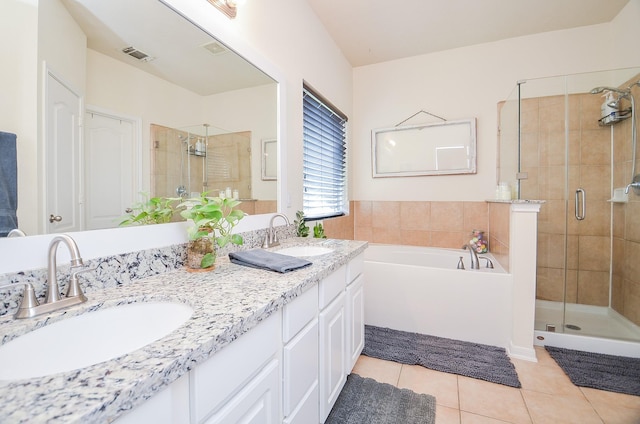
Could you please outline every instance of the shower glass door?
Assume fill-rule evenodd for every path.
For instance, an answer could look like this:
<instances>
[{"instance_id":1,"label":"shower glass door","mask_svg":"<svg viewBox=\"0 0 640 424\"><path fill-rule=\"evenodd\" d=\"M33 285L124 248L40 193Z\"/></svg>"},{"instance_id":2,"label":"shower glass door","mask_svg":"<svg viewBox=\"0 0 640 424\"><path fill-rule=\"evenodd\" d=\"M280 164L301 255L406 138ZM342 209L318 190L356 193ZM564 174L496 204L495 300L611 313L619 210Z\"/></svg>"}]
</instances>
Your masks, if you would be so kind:
<instances>
[{"instance_id":1,"label":"shower glass door","mask_svg":"<svg viewBox=\"0 0 640 424\"><path fill-rule=\"evenodd\" d=\"M626 87L640 77L639 68L521 81L500 110L500 152L499 181L507 181L518 189L519 198L546 200L540 211L538 225L536 330L627 340L640 340L640 265L636 265L640 256L640 196L630 194L628 200L622 200L619 189L630 182L632 150L630 118L607 126L600 123L603 93L591 94L592 89L599 87ZM518 130L517 149L505 146L515 126ZM513 105L517 98L517 123L513 117ZM619 108L629 108L629 103L622 98ZM639 88L633 88L636 98L640 97Z\"/></svg>"}]
</instances>

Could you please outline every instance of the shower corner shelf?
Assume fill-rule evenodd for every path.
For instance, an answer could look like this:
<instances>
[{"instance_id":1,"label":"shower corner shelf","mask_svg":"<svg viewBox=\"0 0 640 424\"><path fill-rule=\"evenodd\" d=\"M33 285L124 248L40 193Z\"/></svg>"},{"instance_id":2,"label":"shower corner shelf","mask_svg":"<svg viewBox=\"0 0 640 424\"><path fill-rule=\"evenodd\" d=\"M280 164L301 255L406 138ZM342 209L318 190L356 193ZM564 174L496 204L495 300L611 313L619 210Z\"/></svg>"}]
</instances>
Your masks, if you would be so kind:
<instances>
[{"instance_id":1,"label":"shower corner shelf","mask_svg":"<svg viewBox=\"0 0 640 424\"><path fill-rule=\"evenodd\" d=\"M605 116L599 119L598 120L598 125L603 127L607 126L611 126L627 119L632 116L632 112L631 108L629 108L624 110L615 112L610 115Z\"/></svg>"}]
</instances>

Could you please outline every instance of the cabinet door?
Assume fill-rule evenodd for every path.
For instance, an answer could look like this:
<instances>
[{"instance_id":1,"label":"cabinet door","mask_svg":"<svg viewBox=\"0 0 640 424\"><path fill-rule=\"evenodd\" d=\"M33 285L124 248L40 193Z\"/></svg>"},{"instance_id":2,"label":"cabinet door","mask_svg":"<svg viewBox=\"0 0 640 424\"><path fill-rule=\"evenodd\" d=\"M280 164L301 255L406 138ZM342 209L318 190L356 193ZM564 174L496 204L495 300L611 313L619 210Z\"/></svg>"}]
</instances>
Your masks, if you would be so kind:
<instances>
[{"instance_id":1,"label":"cabinet door","mask_svg":"<svg viewBox=\"0 0 640 424\"><path fill-rule=\"evenodd\" d=\"M289 343L283 348L283 370L284 374L283 395L283 412L285 417L291 415L301 402L312 386L317 385L318 381L318 321L315 319L306 327ZM317 404L317 393L315 403Z\"/></svg>"},{"instance_id":2,"label":"cabinet door","mask_svg":"<svg viewBox=\"0 0 640 424\"><path fill-rule=\"evenodd\" d=\"M320 393L320 423L325 421L346 381L345 366L345 295L343 291L328 307L319 314L320 332L320 367L319 371Z\"/></svg>"},{"instance_id":3,"label":"cabinet door","mask_svg":"<svg viewBox=\"0 0 640 424\"><path fill-rule=\"evenodd\" d=\"M204 422L207 424L230 424L234 423L251 424L276 424L280 420L279 399L280 371L278 359L274 359L216 414Z\"/></svg>"},{"instance_id":4,"label":"cabinet door","mask_svg":"<svg viewBox=\"0 0 640 424\"><path fill-rule=\"evenodd\" d=\"M352 370L356 362L364 347L364 278L361 274L352 284L347 287L347 298L346 302L347 318L347 329L346 333L347 337L346 350L345 373L348 375Z\"/></svg>"},{"instance_id":5,"label":"cabinet door","mask_svg":"<svg viewBox=\"0 0 640 424\"><path fill-rule=\"evenodd\" d=\"M137 407L115 420L114 423L121 424L136 424L143 423L166 424L181 424L189 422L189 377L187 373L181 377L170 385Z\"/></svg>"}]
</instances>

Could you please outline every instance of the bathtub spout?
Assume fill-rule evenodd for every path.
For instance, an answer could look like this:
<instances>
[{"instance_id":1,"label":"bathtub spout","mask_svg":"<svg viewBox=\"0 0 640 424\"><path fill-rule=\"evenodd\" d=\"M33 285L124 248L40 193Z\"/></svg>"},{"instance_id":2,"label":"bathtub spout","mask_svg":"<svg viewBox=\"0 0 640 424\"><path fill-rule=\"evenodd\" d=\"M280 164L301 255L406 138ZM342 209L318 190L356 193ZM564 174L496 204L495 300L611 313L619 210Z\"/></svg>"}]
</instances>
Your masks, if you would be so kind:
<instances>
[{"instance_id":1,"label":"bathtub spout","mask_svg":"<svg viewBox=\"0 0 640 424\"><path fill-rule=\"evenodd\" d=\"M476 252L474 247L470 244L467 244L462 247L462 249L468 249L470 253L471 269L478 269L480 268L478 256Z\"/></svg>"}]
</instances>

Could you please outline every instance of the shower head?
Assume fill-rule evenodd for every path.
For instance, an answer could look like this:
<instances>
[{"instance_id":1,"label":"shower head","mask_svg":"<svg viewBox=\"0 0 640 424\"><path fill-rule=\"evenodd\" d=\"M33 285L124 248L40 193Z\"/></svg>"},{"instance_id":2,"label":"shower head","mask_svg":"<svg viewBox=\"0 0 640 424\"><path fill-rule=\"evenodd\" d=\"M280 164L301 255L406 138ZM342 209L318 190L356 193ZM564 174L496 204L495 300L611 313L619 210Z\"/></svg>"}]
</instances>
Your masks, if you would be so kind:
<instances>
[{"instance_id":1,"label":"shower head","mask_svg":"<svg viewBox=\"0 0 640 424\"><path fill-rule=\"evenodd\" d=\"M607 91L617 93L622 96L627 96L629 93L629 89L625 90L621 90L617 88L610 87L606 87L602 86L604 87L597 87L591 90L590 93L593 94L598 94Z\"/></svg>"}]
</instances>

